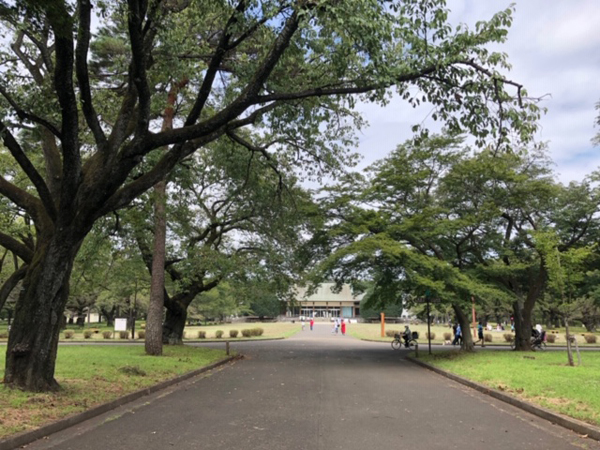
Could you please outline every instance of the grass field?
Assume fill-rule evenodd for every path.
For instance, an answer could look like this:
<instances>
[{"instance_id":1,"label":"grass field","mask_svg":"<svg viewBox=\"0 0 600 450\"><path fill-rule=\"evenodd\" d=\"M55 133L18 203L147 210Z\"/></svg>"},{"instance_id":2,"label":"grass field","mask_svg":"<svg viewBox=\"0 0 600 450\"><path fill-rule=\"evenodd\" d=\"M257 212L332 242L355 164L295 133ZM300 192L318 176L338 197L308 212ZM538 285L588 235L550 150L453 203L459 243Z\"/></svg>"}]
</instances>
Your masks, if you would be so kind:
<instances>
[{"instance_id":1,"label":"grass field","mask_svg":"<svg viewBox=\"0 0 600 450\"><path fill-rule=\"evenodd\" d=\"M577 367L567 366L567 352L560 351L528 353L499 351L486 351L473 353L449 352L437 352L430 356L422 353L419 359L430 363L440 368L539 405L577 419L600 426L600 352L582 352L582 365Z\"/></svg>"},{"instance_id":2,"label":"grass field","mask_svg":"<svg viewBox=\"0 0 600 450\"><path fill-rule=\"evenodd\" d=\"M140 389L208 365L225 357L224 350L182 346L165 347L163 357L146 357L143 346L70 346L59 348L56 369L56 379L61 384L62 390L56 393L33 394L0 386L0 438L22 431L35 428L59 419L109 401ZM3 377L5 354L0 351L0 377Z\"/></svg>"},{"instance_id":3,"label":"grass field","mask_svg":"<svg viewBox=\"0 0 600 450\"><path fill-rule=\"evenodd\" d=\"M264 329L264 334L259 337L254 337L251 339L268 339L288 337L301 330L301 325L298 323L293 324L289 322L272 322L267 323L242 323L201 326L189 326L185 328L185 335L184 340L198 340L198 331L205 331L207 340L216 339L215 332L219 330L224 332L222 340L228 339L232 340L229 335L229 331L234 329L239 331L237 339L247 339L242 336L241 331L245 329L260 328ZM70 325L62 332L60 337L61 341L129 341L132 333L128 331L127 338L120 338L119 333L114 331L109 339L103 337L103 332L107 331L112 332L114 328L109 328L101 324L88 324L83 328ZM0 341L6 341L7 334L6 325L0 327ZM140 340L138 331L143 331L142 322L136 324L136 340ZM90 338L85 338L84 333L87 330L92 331ZM66 338L66 332L70 332L74 333L72 337Z\"/></svg>"},{"instance_id":4,"label":"grass field","mask_svg":"<svg viewBox=\"0 0 600 450\"><path fill-rule=\"evenodd\" d=\"M348 334L354 337L361 339L387 341L391 341L392 337L381 337L381 325L377 323L372 324L368 323L359 323L348 325ZM432 336L434 333L436 338L432 339L432 343L441 344L444 342L444 333L448 333L452 334L452 329L447 326L436 325L431 327ZM492 342L485 344L500 345L508 345L504 338L504 333L510 333L510 331L485 331L484 334L488 334L492 336ZM596 333L598 344L587 344L582 335L589 334L582 328L575 328L570 331L576 335L579 346L600 345L600 335ZM410 325L410 330L419 332L419 343L427 343L427 324L421 324L419 325ZM547 344L550 345L562 346L566 345L566 341L564 329L548 330L548 334L555 330L556 340L555 344ZM385 331L395 330L401 333L404 329L404 324L385 324Z\"/></svg>"},{"instance_id":5,"label":"grass field","mask_svg":"<svg viewBox=\"0 0 600 450\"><path fill-rule=\"evenodd\" d=\"M216 331L220 330L224 332L224 338L229 339L229 330L239 330L238 339L242 338L241 331L245 329L260 328L264 329L264 334L260 337L253 339L263 339L282 338L289 337L301 330L301 323L281 322L270 322L266 323L238 323L203 326L187 326L185 329L185 339L189 339L198 340L198 331L205 331L208 339L216 339L215 335Z\"/></svg>"}]
</instances>

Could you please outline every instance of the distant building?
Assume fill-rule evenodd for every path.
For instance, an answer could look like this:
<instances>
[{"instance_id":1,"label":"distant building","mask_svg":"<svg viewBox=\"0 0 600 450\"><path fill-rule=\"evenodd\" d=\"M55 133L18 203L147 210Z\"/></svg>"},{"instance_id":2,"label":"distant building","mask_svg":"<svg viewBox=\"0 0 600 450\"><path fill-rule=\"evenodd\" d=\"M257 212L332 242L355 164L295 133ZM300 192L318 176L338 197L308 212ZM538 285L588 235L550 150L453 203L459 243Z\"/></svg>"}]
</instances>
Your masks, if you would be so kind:
<instances>
[{"instance_id":1,"label":"distant building","mask_svg":"<svg viewBox=\"0 0 600 450\"><path fill-rule=\"evenodd\" d=\"M321 283L314 294L307 296L307 288L296 287L296 292L295 301L288 308L286 315L289 317L297 317L297 316L330 318L333 317L352 318L359 317L360 313L360 304L363 294L355 296L352 293L349 285L344 285L339 293L332 292L335 283Z\"/></svg>"}]
</instances>

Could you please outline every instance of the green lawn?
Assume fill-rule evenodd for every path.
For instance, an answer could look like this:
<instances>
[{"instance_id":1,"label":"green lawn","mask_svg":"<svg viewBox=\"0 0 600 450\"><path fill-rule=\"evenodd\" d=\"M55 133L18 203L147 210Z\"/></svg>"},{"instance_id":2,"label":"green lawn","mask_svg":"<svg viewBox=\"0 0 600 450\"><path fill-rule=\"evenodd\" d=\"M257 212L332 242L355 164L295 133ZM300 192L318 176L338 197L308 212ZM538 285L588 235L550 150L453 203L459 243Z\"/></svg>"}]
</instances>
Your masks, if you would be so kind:
<instances>
[{"instance_id":1,"label":"green lawn","mask_svg":"<svg viewBox=\"0 0 600 450\"><path fill-rule=\"evenodd\" d=\"M567 351L555 351L528 353L500 351L482 351L474 353L453 352L437 352L430 356L422 352L419 359L456 374L558 412L595 425L600 426L600 352L581 352L582 366L574 367L567 366Z\"/></svg>"},{"instance_id":2,"label":"green lawn","mask_svg":"<svg viewBox=\"0 0 600 450\"><path fill-rule=\"evenodd\" d=\"M226 357L224 350L183 346L175 346L165 347L163 357L150 357L145 355L143 346L70 346L59 348L56 369L56 377L62 388L61 392L49 394L32 394L0 386L0 438L25 430L31 429L117 398L134 391L200 368ZM3 374L5 354L3 350L0 354L0 378Z\"/></svg>"},{"instance_id":3,"label":"green lawn","mask_svg":"<svg viewBox=\"0 0 600 450\"><path fill-rule=\"evenodd\" d=\"M245 329L258 328L262 328L264 333L259 339L287 338L293 335L301 330L301 324L288 322L267 322L263 323L239 323L202 326L187 326L185 329L185 339L189 339L198 340L198 331L206 331L206 339L215 339L215 332L219 330L224 332L223 337L229 339L229 330L238 330L238 339L242 338L241 331Z\"/></svg>"},{"instance_id":4,"label":"green lawn","mask_svg":"<svg viewBox=\"0 0 600 450\"><path fill-rule=\"evenodd\" d=\"M381 325L377 323L359 323L348 325L348 334L354 337L361 339L387 341L391 341L392 337L381 337ZM447 326L436 325L431 327L432 336L434 333L436 338L432 339L432 343L441 344L445 341L444 334L448 334L452 335L452 329ZM508 345L504 338L504 333L510 333L510 330L506 331L485 331L484 334L489 334L492 338L491 345ZM427 324L421 324L419 325L410 325L410 330L419 332L419 342L423 344L427 342ZM548 334L554 332L556 339L555 344L547 344L549 345L566 346L566 341L564 329L548 330ZM582 328L575 328L570 331L576 335L580 346L589 346L583 337L584 334L589 334ZM395 330L401 333L404 329L404 324L390 324L385 325L385 331ZM600 335L596 333L598 343L593 345L600 346Z\"/></svg>"},{"instance_id":5,"label":"green lawn","mask_svg":"<svg viewBox=\"0 0 600 450\"><path fill-rule=\"evenodd\" d=\"M206 331L206 339L211 340L216 339L215 332L219 330L224 332L222 340L231 339L229 335L229 330L238 330L238 335L237 339L247 339L242 336L241 331L245 329L260 328L264 329L264 334L259 337L254 337L251 339L268 339L289 337L302 329L300 323L281 322L267 323L244 323L226 324L203 326L187 326L184 331L185 335L184 340L198 340L198 331ZM67 326L66 330L62 331L60 337L61 341L129 341L131 336L131 331L127 332L127 337L122 339L119 332L113 332L110 338L105 338L102 333L106 331L112 332L113 328L106 327L105 324L86 324L84 328L78 327L71 325ZM0 341L6 341L7 333L5 324L0 326ZM140 322L136 324L136 340L141 340L138 334L139 331L143 331L143 323ZM85 338L84 333L87 330L92 331L90 338ZM67 338L65 333L73 333L72 337Z\"/></svg>"}]
</instances>

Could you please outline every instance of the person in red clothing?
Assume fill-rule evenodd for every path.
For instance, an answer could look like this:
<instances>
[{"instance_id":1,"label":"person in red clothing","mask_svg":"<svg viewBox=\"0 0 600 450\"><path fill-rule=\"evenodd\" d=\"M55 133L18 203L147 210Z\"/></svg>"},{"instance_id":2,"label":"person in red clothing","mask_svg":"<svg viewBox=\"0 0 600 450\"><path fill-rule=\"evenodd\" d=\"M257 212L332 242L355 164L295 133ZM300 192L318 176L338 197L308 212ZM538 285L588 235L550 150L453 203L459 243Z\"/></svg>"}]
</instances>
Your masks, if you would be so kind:
<instances>
[{"instance_id":1,"label":"person in red clothing","mask_svg":"<svg viewBox=\"0 0 600 450\"><path fill-rule=\"evenodd\" d=\"M342 319L341 322L341 329L342 335L345 335L346 331L346 323L344 319Z\"/></svg>"},{"instance_id":2,"label":"person in red clothing","mask_svg":"<svg viewBox=\"0 0 600 450\"><path fill-rule=\"evenodd\" d=\"M311 332L313 330L314 322L314 318L311 318L310 321L310 328Z\"/></svg>"}]
</instances>

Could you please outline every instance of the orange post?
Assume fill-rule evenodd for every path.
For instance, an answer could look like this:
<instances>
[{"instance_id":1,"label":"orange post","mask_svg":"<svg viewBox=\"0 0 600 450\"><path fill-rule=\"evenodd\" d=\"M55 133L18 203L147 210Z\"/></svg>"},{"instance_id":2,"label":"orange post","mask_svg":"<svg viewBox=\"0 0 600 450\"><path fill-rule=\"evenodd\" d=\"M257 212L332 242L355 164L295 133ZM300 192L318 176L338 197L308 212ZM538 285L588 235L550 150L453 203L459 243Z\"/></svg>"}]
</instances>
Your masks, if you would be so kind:
<instances>
[{"instance_id":1,"label":"orange post","mask_svg":"<svg viewBox=\"0 0 600 450\"><path fill-rule=\"evenodd\" d=\"M381 337L385 337L385 315L384 313L380 313L381 321Z\"/></svg>"},{"instance_id":2,"label":"orange post","mask_svg":"<svg viewBox=\"0 0 600 450\"><path fill-rule=\"evenodd\" d=\"M473 295L472 298L472 317L473 335L476 340L478 338L477 333L476 319L475 304L475 300Z\"/></svg>"}]
</instances>

